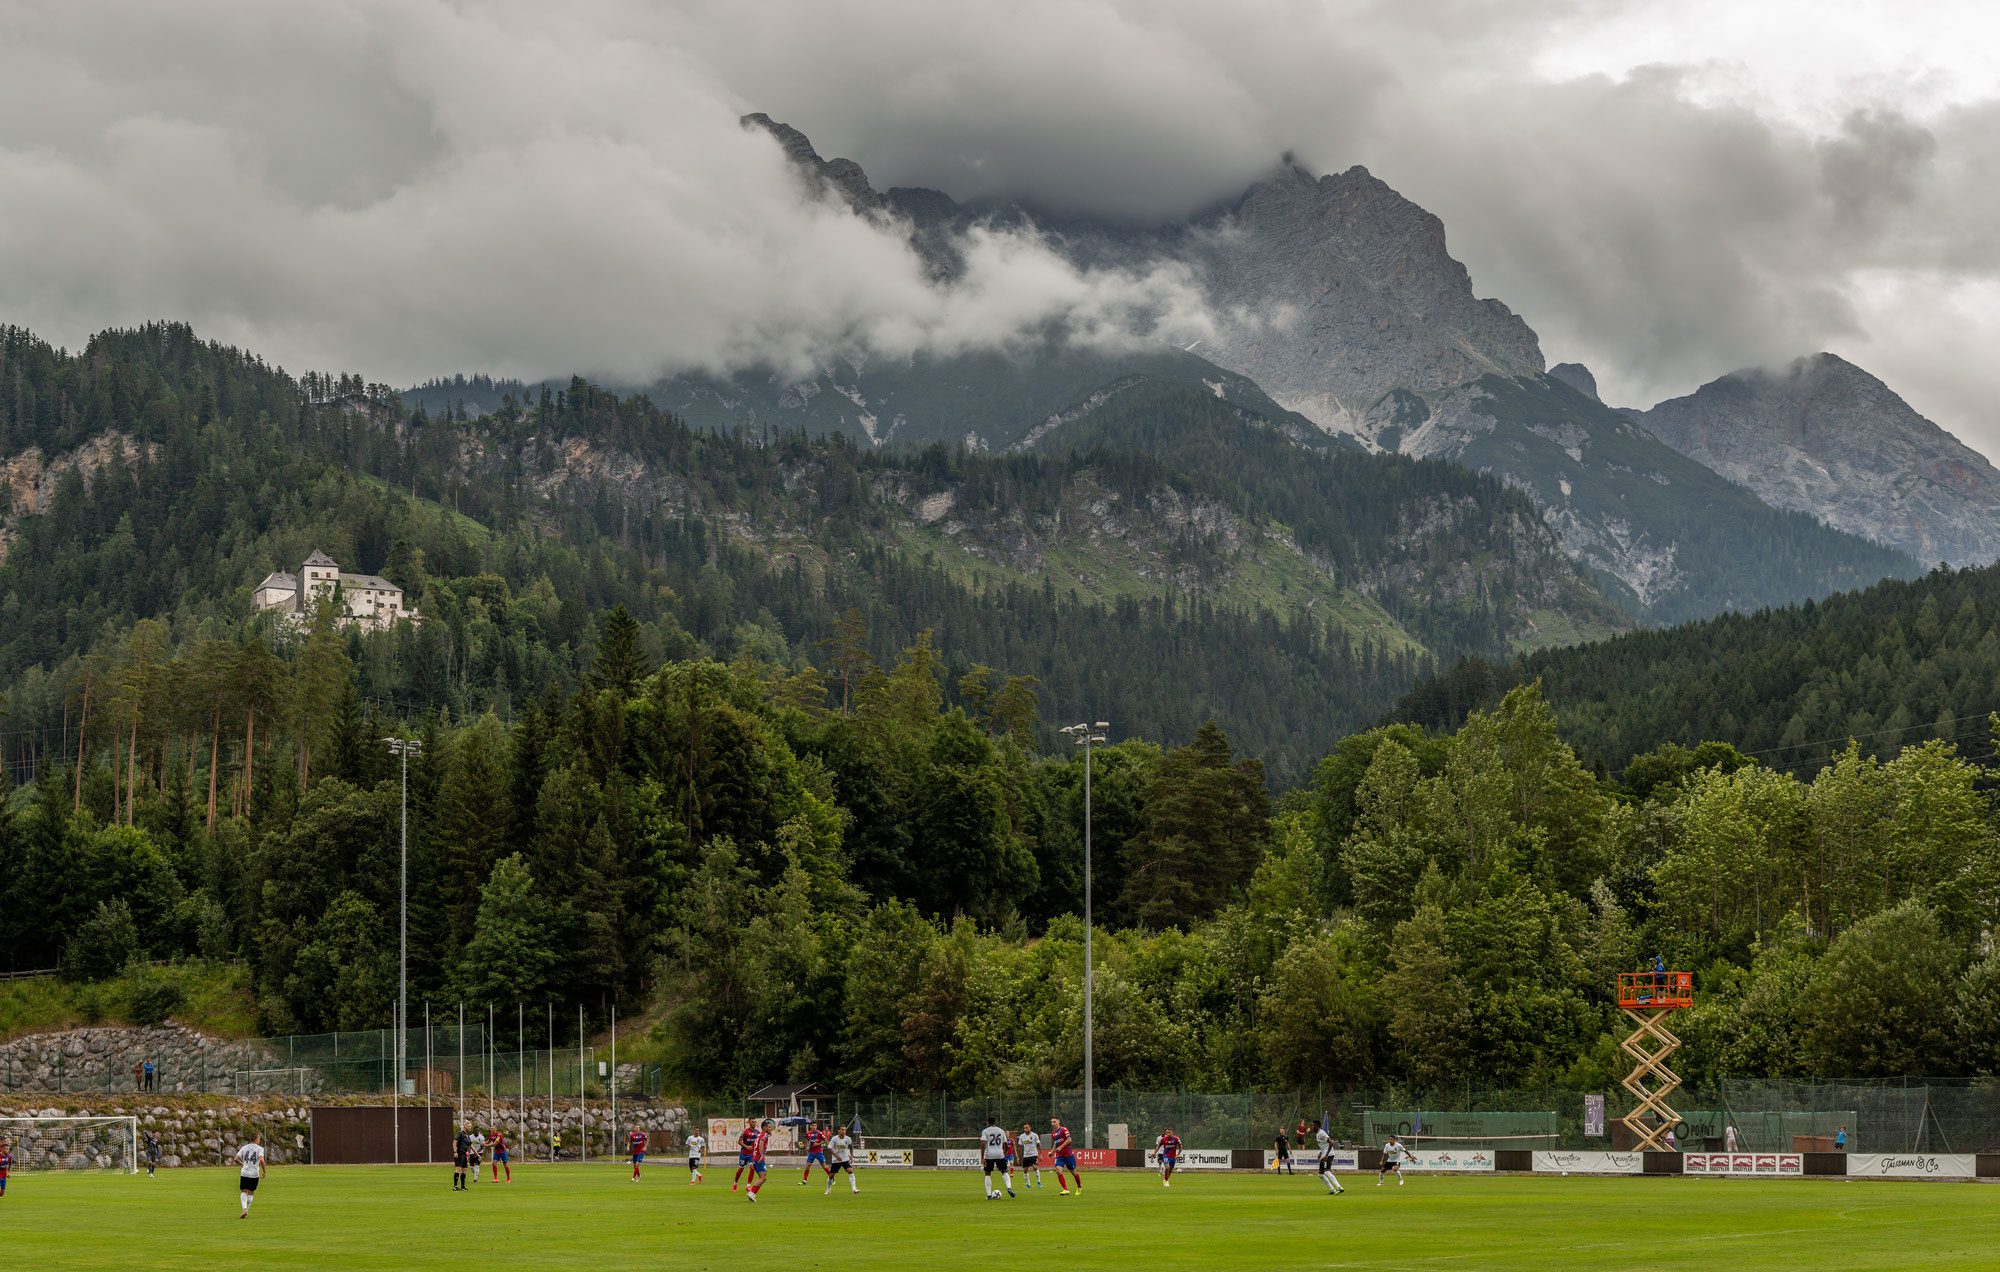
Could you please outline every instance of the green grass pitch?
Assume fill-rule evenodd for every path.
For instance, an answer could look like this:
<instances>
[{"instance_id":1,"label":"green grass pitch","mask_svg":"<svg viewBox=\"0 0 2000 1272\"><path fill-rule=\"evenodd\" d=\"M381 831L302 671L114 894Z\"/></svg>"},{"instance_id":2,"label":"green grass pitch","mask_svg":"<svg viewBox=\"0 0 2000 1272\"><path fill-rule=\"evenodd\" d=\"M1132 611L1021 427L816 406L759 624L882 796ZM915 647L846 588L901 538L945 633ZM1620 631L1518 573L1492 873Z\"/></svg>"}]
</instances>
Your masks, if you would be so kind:
<instances>
[{"instance_id":1,"label":"green grass pitch","mask_svg":"<svg viewBox=\"0 0 2000 1272\"><path fill-rule=\"evenodd\" d=\"M1184 1174L1169 1191L1145 1173L1092 1174L1082 1196L1059 1197L1052 1182L1015 1200L983 1201L973 1172L864 1171L860 1196L799 1186L797 1171L775 1173L755 1206L729 1189L731 1170L711 1171L704 1185L688 1187L684 1167L650 1163L636 1186L621 1165L523 1166L511 1186L482 1183L466 1194L451 1193L446 1168L283 1167L272 1170L247 1221L239 1221L233 1170L163 1170L157 1179L99 1174L16 1175L0 1203L0 1250L11 1268L90 1269L537 1269L829 1269L1007 1267L1166 1272L1197 1268L1716 1269L1943 1269L2000 1267L2000 1189L1974 1184L1751 1180L1414 1177L1402 1188L1351 1175L1346 1196L1329 1198L1314 1178Z\"/></svg>"}]
</instances>

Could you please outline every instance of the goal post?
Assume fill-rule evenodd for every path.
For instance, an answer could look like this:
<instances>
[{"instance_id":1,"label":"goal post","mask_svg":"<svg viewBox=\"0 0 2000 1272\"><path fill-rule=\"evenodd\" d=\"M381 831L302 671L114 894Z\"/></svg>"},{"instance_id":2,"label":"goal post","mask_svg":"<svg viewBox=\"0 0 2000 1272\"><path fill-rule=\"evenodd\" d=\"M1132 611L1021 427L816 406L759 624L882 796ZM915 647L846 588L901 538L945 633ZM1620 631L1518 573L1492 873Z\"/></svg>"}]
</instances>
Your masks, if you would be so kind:
<instances>
[{"instance_id":1,"label":"goal post","mask_svg":"<svg viewBox=\"0 0 2000 1272\"><path fill-rule=\"evenodd\" d=\"M137 1116L29 1116L0 1116L0 1139L7 1141L14 1172L99 1170L136 1175L140 1166Z\"/></svg>"}]
</instances>

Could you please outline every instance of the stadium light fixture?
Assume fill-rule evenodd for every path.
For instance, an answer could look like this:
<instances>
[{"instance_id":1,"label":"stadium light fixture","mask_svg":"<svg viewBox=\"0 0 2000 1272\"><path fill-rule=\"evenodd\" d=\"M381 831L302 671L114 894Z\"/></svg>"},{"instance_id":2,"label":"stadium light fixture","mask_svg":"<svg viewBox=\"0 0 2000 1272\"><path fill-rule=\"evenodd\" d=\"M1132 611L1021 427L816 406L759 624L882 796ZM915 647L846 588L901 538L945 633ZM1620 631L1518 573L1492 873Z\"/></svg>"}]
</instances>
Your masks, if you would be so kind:
<instances>
[{"instance_id":1,"label":"stadium light fixture","mask_svg":"<svg viewBox=\"0 0 2000 1272\"><path fill-rule=\"evenodd\" d=\"M1074 745L1084 748L1085 766L1084 886L1085 890L1084 1062L1084 1084L1086 1149L1094 1149L1094 1111L1093 992L1094 972L1092 940L1094 923L1092 900L1091 804L1092 748L1106 742L1106 735L1100 730L1108 730L1109 723L1100 721L1093 724L1080 723L1060 728L1060 732L1071 737Z\"/></svg>"},{"instance_id":2,"label":"stadium light fixture","mask_svg":"<svg viewBox=\"0 0 2000 1272\"><path fill-rule=\"evenodd\" d=\"M399 941L399 988L394 1032L396 1061L392 1090L392 1158L400 1165L400 1098L407 1066L407 880L408 834L407 791L409 757L414 752L421 752L422 744L419 740L389 737L382 739L392 752L400 756L402 773L401 810L401 857L399 869L400 928ZM430 1134L427 1121L425 1134L427 1159Z\"/></svg>"}]
</instances>

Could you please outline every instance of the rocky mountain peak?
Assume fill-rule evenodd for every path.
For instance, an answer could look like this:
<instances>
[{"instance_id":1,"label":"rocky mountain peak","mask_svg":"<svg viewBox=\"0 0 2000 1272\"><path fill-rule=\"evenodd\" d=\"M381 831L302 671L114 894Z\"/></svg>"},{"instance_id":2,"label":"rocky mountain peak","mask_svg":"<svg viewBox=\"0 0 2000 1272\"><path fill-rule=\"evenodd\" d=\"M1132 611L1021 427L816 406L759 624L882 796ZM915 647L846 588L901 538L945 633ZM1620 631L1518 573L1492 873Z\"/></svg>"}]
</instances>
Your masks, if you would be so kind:
<instances>
[{"instance_id":1,"label":"rocky mountain peak","mask_svg":"<svg viewBox=\"0 0 2000 1272\"><path fill-rule=\"evenodd\" d=\"M1905 550L1924 563L1983 564L2000 558L2000 471L1945 430L1918 413L1877 377L1833 354L1821 352L1777 368L1748 368L1720 377L1687 396L1663 402L1633 417L1656 437L1779 507L1807 512L1833 526Z\"/></svg>"},{"instance_id":2,"label":"rocky mountain peak","mask_svg":"<svg viewBox=\"0 0 2000 1272\"><path fill-rule=\"evenodd\" d=\"M874 190L860 165L848 158L823 159L807 136L792 126L771 119L766 113L758 112L740 117L739 123L746 129L761 129L776 139L793 165L811 182L830 190L858 212L875 212L886 206L883 196Z\"/></svg>"},{"instance_id":3,"label":"rocky mountain peak","mask_svg":"<svg viewBox=\"0 0 2000 1272\"><path fill-rule=\"evenodd\" d=\"M1551 367L1548 373L1551 378L1562 382L1595 401L1601 401L1593 373L1583 364L1572 362L1564 362Z\"/></svg>"}]
</instances>

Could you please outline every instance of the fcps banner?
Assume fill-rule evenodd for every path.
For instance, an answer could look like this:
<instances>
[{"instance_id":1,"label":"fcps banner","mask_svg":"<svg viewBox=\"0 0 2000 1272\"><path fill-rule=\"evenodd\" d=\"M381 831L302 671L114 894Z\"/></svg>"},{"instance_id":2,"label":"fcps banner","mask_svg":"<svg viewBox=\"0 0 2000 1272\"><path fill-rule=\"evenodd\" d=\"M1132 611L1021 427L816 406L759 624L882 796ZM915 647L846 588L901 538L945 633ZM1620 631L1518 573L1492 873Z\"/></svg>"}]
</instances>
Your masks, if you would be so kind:
<instances>
[{"instance_id":1,"label":"fcps banner","mask_svg":"<svg viewBox=\"0 0 2000 1272\"><path fill-rule=\"evenodd\" d=\"M1970 1179L1976 1177L1977 1157L1972 1154L1852 1154L1847 1159L1847 1177L1953 1179Z\"/></svg>"},{"instance_id":2,"label":"fcps banner","mask_svg":"<svg viewBox=\"0 0 2000 1272\"><path fill-rule=\"evenodd\" d=\"M1532 1154L1532 1171L1539 1173L1569 1173L1600 1175L1638 1175L1643 1173L1644 1155L1638 1152L1536 1150Z\"/></svg>"}]
</instances>

